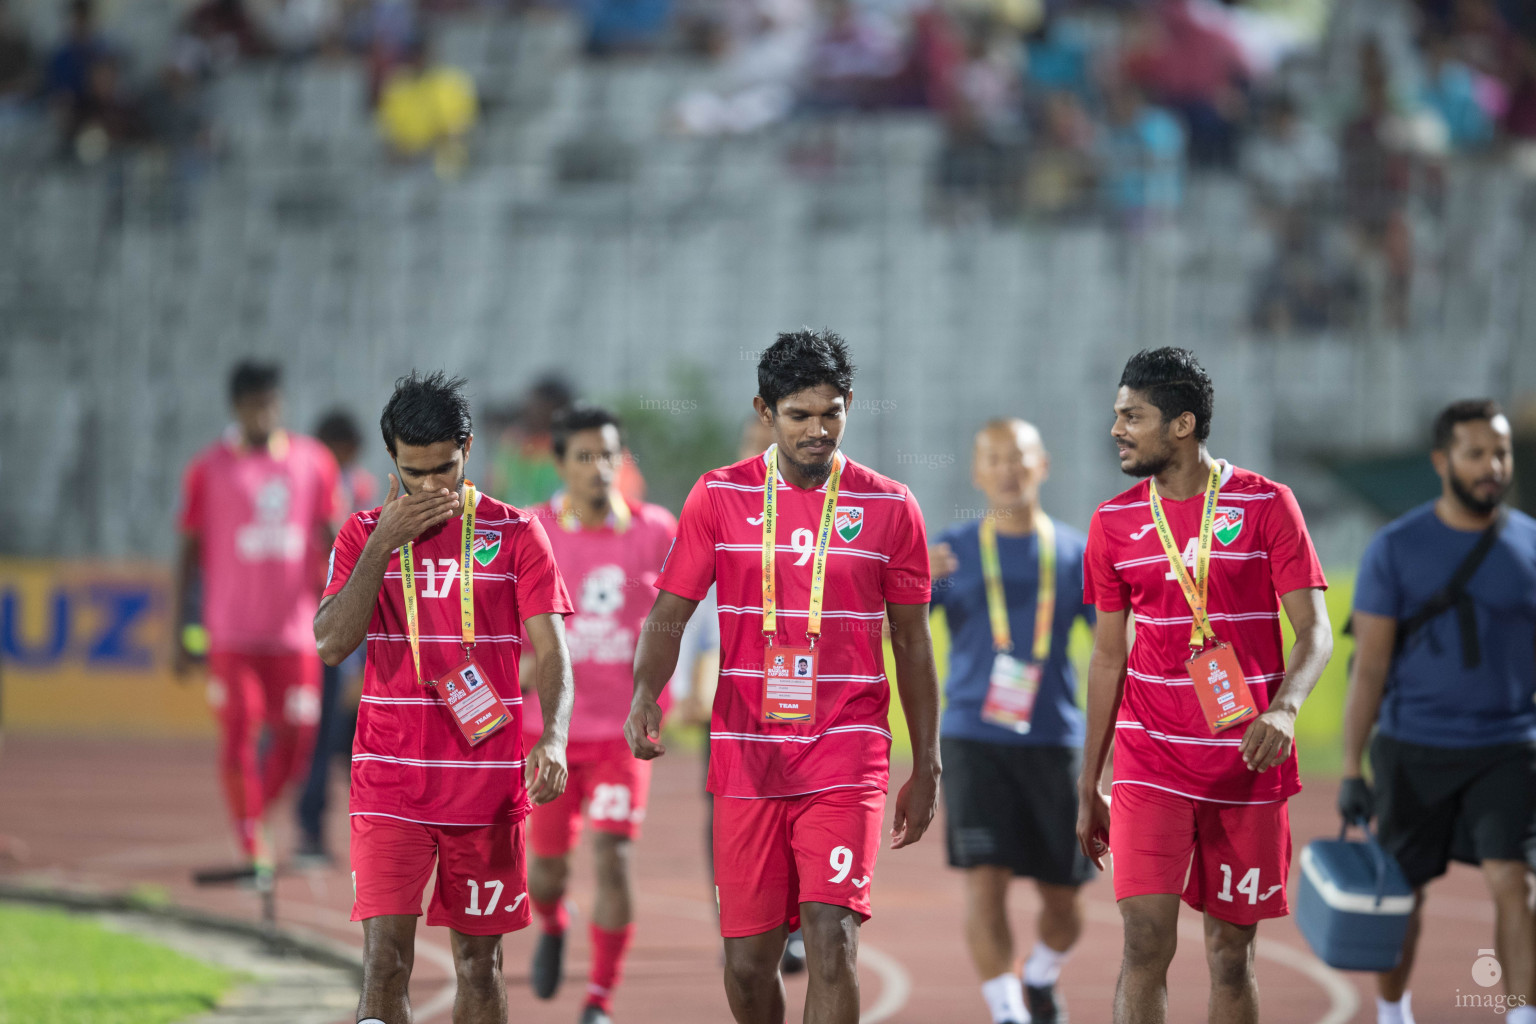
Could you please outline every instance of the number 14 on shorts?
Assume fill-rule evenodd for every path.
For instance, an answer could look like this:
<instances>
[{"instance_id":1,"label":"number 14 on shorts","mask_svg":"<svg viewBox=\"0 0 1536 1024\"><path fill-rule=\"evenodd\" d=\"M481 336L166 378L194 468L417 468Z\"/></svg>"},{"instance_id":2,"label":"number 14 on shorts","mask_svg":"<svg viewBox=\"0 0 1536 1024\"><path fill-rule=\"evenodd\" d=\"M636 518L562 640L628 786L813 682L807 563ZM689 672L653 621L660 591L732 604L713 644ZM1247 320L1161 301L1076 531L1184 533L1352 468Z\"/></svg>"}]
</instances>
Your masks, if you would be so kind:
<instances>
[{"instance_id":1,"label":"number 14 on shorts","mask_svg":"<svg viewBox=\"0 0 1536 1024\"><path fill-rule=\"evenodd\" d=\"M1246 896L1248 904L1255 905L1270 898L1282 888L1281 884L1273 885L1260 895L1260 869L1256 867L1248 870L1237 883L1236 890L1238 894ZM1228 902L1235 902L1232 883L1234 871L1230 865L1224 863L1219 866L1223 877L1222 887L1217 894L1218 899Z\"/></svg>"}]
</instances>

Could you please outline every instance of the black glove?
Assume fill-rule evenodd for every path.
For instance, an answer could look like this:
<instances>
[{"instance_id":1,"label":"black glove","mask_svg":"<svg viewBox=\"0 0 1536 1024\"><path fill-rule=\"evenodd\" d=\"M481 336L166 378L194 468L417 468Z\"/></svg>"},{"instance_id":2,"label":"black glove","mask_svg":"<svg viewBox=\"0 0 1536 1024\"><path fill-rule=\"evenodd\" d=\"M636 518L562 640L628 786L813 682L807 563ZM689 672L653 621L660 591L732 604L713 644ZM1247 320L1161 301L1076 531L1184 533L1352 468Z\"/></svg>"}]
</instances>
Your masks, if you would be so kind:
<instances>
[{"instance_id":1,"label":"black glove","mask_svg":"<svg viewBox=\"0 0 1536 1024\"><path fill-rule=\"evenodd\" d=\"M1370 785L1363 777L1343 778L1340 786L1337 802L1338 811L1347 823L1367 824L1375 816L1375 797Z\"/></svg>"}]
</instances>

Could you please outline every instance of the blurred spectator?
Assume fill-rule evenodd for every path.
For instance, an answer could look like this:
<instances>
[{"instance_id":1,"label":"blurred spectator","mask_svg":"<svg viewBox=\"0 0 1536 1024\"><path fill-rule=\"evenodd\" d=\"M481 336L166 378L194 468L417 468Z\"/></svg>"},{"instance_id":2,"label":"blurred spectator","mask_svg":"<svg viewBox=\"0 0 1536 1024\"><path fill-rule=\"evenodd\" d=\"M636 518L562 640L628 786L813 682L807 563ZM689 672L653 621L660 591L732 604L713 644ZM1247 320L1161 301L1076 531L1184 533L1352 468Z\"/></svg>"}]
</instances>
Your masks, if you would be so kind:
<instances>
[{"instance_id":1,"label":"blurred spectator","mask_svg":"<svg viewBox=\"0 0 1536 1024\"><path fill-rule=\"evenodd\" d=\"M1387 323L1396 328L1406 327L1408 312L1408 291L1412 270L1412 233L1407 211L1414 168L1403 119L1393 110L1389 92L1389 78L1382 54L1374 40L1363 42L1359 61L1361 110L1345 127L1341 139L1344 209L1365 255L1381 263L1385 271L1384 310Z\"/></svg>"},{"instance_id":2,"label":"blurred spectator","mask_svg":"<svg viewBox=\"0 0 1536 1024\"><path fill-rule=\"evenodd\" d=\"M31 43L26 33L14 20L8 0L0 0L0 115L4 114L6 109L18 103L31 92L34 86L35 56Z\"/></svg>"},{"instance_id":3,"label":"blurred spectator","mask_svg":"<svg viewBox=\"0 0 1536 1024\"><path fill-rule=\"evenodd\" d=\"M380 97L377 118L379 131L397 158L412 159L432 154L440 174L451 175L461 169L466 157L466 138L478 120L478 105L474 81L460 69L430 62L425 44L419 44L411 50L407 57L386 83Z\"/></svg>"},{"instance_id":4,"label":"blurred spectator","mask_svg":"<svg viewBox=\"0 0 1536 1024\"><path fill-rule=\"evenodd\" d=\"M1195 17L1192 0L1161 0L1153 6L1132 16L1132 41L1123 59L1122 73L1154 102L1177 113L1187 128L1189 157L1196 166L1235 167L1242 120L1246 109L1245 90L1248 71L1236 42Z\"/></svg>"},{"instance_id":5,"label":"blurred spectator","mask_svg":"<svg viewBox=\"0 0 1536 1024\"><path fill-rule=\"evenodd\" d=\"M386 82L400 64L408 59L422 41L414 0L358 0L344 26L344 36L351 49L366 55L369 69L369 103L376 103Z\"/></svg>"},{"instance_id":6,"label":"blurred spectator","mask_svg":"<svg viewBox=\"0 0 1536 1024\"><path fill-rule=\"evenodd\" d=\"M966 49L948 96L945 113L946 140L939 164L939 182L951 203L951 214L958 212L971 200L1000 217L1009 216L1018 206L1021 150L1019 41L1013 32L989 15L971 17L966 28Z\"/></svg>"},{"instance_id":7,"label":"blurred spectator","mask_svg":"<svg viewBox=\"0 0 1536 1024\"><path fill-rule=\"evenodd\" d=\"M578 7L586 27L586 49L589 54L600 56L624 53L646 52L655 48L668 26L672 0L578 0Z\"/></svg>"},{"instance_id":8,"label":"blurred spectator","mask_svg":"<svg viewBox=\"0 0 1536 1024\"><path fill-rule=\"evenodd\" d=\"M63 146L66 157L89 166L120 155L132 144L142 141L147 136L147 126L142 108L124 84L117 58L106 57L92 62L84 95L69 104L64 115Z\"/></svg>"},{"instance_id":9,"label":"blurred spectator","mask_svg":"<svg viewBox=\"0 0 1536 1024\"><path fill-rule=\"evenodd\" d=\"M1096 172L1094 160L1095 128L1080 98L1074 92L1056 91L1047 94L1041 106L1035 138L1028 151L1023 184L1023 201L1025 212L1032 215L1051 217L1071 216L1086 212L1091 203Z\"/></svg>"},{"instance_id":10,"label":"blurred spectator","mask_svg":"<svg viewBox=\"0 0 1536 1024\"><path fill-rule=\"evenodd\" d=\"M883 18L852 0L823 0L822 23L811 56L811 78L805 96L806 104L819 109L862 109L892 105L896 98L891 91L903 69L905 55L902 37Z\"/></svg>"},{"instance_id":11,"label":"blurred spectator","mask_svg":"<svg viewBox=\"0 0 1536 1024\"><path fill-rule=\"evenodd\" d=\"M1168 223L1182 201L1185 147L1185 134L1177 119L1166 111L1148 104L1134 83L1113 80L1106 90L1109 121L1100 146L1100 184L1106 205L1117 224L1132 230Z\"/></svg>"},{"instance_id":12,"label":"blurred spectator","mask_svg":"<svg viewBox=\"0 0 1536 1024\"><path fill-rule=\"evenodd\" d=\"M1280 213L1273 258L1260 275L1252 315L1253 326L1262 331L1279 334L1317 332L1346 326L1356 318L1360 295L1360 281L1347 252L1335 242L1322 219L1305 210L1293 209Z\"/></svg>"},{"instance_id":13,"label":"blurred spectator","mask_svg":"<svg viewBox=\"0 0 1536 1024\"><path fill-rule=\"evenodd\" d=\"M1536 38L1511 37L1508 61L1509 97L1503 120L1503 128L1514 139L1525 142L1536 142Z\"/></svg>"},{"instance_id":14,"label":"blurred spectator","mask_svg":"<svg viewBox=\"0 0 1536 1024\"><path fill-rule=\"evenodd\" d=\"M45 96L71 104L85 100L91 90L92 70L97 64L114 57L114 49L97 31L92 0L71 0L66 36L51 53L45 70L44 89Z\"/></svg>"},{"instance_id":15,"label":"blurred spectator","mask_svg":"<svg viewBox=\"0 0 1536 1024\"><path fill-rule=\"evenodd\" d=\"M1279 96L1269 104L1259 130L1253 134L1244 147L1242 167L1245 176L1255 188L1256 198L1264 210L1282 214L1304 206L1318 207L1338 174L1338 154L1333 142L1321 128L1301 117L1293 101L1288 96Z\"/></svg>"},{"instance_id":16,"label":"blurred spectator","mask_svg":"<svg viewBox=\"0 0 1536 1024\"><path fill-rule=\"evenodd\" d=\"M551 427L556 417L574 404L575 392L565 380L556 376L548 376L536 382L524 400L498 417L501 427L491 458L492 493L516 507L529 508L547 500L561 485L554 463L551 442Z\"/></svg>"},{"instance_id":17,"label":"blurred spectator","mask_svg":"<svg viewBox=\"0 0 1536 1024\"><path fill-rule=\"evenodd\" d=\"M1425 76L1419 99L1425 107L1437 115L1446 127L1451 149L1465 149L1485 146L1493 140L1495 121L1505 104L1506 96L1497 80L1481 73L1457 57L1455 42L1450 36L1429 32L1422 40L1422 50L1425 60Z\"/></svg>"},{"instance_id":18,"label":"blurred spectator","mask_svg":"<svg viewBox=\"0 0 1536 1024\"><path fill-rule=\"evenodd\" d=\"M266 55L271 49L265 37L246 9L243 0L202 0L187 14L182 27L183 34L200 49L201 69L208 73L222 73L242 60Z\"/></svg>"},{"instance_id":19,"label":"blurred spectator","mask_svg":"<svg viewBox=\"0 0 1536 1024\"><path fill-rule=\"evenodd\" d=\"M709 88L691 91L680 99L674 112L677 129L696 135L745 134L757 131L787 116L793 107L797 84L807 64L814 38L813 12L809 0L742 0L724 7L722 16L701 31L708 33L708 45L721 62L715 83Z\"/></svg>"},{"instance_id":20,"label":"blurred spectator","mask_svg":"<svg viewBox=\"0 0 1536 1024\"><path fill-rule=\"evenodd\" d=\"M1065 91L1086 99L1090 91L1089 71L1092 58L1091 48L1070 23L1060 18L1050 18L1026 40L1025 74L1029 87L1042 91Z\"/></svg>"},{"instance_id":21,"label":"blurred spectator","mask_svg":"<svg viewBox=\"0 0 1536 1024\"><path fill-rule=\"evenodd\" d=\"M306 56L329 47L338 37L341 24L341 10L337 0L254 0L251 10L262 34L281 55L291 58Z\"/></svg>"}]
</instances>

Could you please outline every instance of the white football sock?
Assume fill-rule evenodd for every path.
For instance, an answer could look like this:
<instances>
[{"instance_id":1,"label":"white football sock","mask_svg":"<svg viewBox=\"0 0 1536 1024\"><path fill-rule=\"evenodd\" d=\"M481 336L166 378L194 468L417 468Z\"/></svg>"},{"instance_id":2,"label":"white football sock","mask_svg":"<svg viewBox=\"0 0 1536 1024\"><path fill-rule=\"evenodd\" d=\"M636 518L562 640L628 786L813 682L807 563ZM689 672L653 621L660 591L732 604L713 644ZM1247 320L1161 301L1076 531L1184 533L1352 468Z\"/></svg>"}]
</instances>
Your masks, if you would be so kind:
<instances>
[{"instance_id":1,"label":"white football sock","mask_svg":"<svg viewBox=\"0 0 1536 1024\"><path fill-rule=\"evenodd\" d=\"M1023 991L1020 979L1011 972L984 982L981 987L983 996L988 1006L994 1024L1004 1024L1009 1021L1018 1024L1028 1024L1030 1018L1024 1004Z\"/></svg>"},{"instance_id":2,"label":"white football sock","mask_svg":"<svg viewBox=\"0 0 1536 1024\"><path fill-rule=\"evenodd\" d=\"M1396 1002L1389 1002L1377 996L1377 1024L1416 1024L1411 1009L1411 992L1405 991L1400 1001Z\"/></svg>"},{"instance_id":3,"label":"white football sock","mask_svg":"<svg viewBox=\"0 0 1536 1024\"><path fill-rule=\"evenodd\" d=\"M1507 1024L1536 1024L1536 1007L1528 1004L1509 1009L1506 1018Z\"/></svg>"},{"instance_id":4,"label":"white football sock","mask_svg":"<svg viewBox=\"0 0 1536 1024\"><path fill-rule=\"evenodd\" d=\"M359 1024L385 1024L385 1022L378 1018L368 1018L356 1023Z\"/></svg>"},{"instance_id":5,"label":"white football sock","mask_svg":"<svg viewBox=\"0 0 1536 1024\"><path fill-rule=\"evenodd\" d=\"M1042 988L1054 985L1059 978L1063 966L1071 952L1058 952L1037 941L1023 969L1023 983L1031 987Z\"/></svg>"}]
</instances>

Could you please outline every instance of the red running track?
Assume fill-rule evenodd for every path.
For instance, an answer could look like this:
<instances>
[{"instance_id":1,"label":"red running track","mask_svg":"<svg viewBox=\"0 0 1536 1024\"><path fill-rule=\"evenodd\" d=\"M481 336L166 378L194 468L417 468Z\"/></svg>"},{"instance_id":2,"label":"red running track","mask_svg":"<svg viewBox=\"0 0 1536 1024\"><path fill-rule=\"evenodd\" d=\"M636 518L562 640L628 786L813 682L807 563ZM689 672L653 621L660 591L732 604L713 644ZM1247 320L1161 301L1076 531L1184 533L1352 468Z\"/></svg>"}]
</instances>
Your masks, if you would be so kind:
<instances>
[{"instance_id":1,"label":"red running track","mask_svg":"<svg viewBox=\"0 0 1536 1024\"><path fill-rule=\"evenodd\" d=\"M163 889L174 900L206 911L255 919L256 897L248 891L192 888L191 870L233 861L210 743L10 736L0 751L0 838L0 879L114 893L145 886ZM657 765L646 833L638 843L638 922L635 944L614 1008L615 1021L711 1024L729 1020L722 989L711 893L703 872L703 803L699 760L676 749ZM882 853L875 880L875 917L863 930L861 965L865 1019L908 1024L986 1023L986 1012L961 939L961 879L944 865L942 836L937 827L915 848ZM1478 949L1492 944L1492 910L1476 871L1458 866L1431 889L1414 990L1415 1011L1423 1024L1492 1018L1491 1011L1456 1008L1456 992L1478 992L1470 974ZM1286 920L1261 925L1258 969L1263 1020L1271 1024L1374 1022L1374 992L1366 976L1332 973L1311 957L1293 924ZM1120 928L1107 878L1086 889L1087 928L1060 984L1075 1022L1107 1023L1119 960ZM577 905L565 986L551 1003L533 1000L526 979L533 933L509 935L505 948L513 1018L519 1024L575 1024L585 986L587 948L584 910L590 906L591 862L579 852L572 895ZM361 949L361 927L348 921L352 889L345 869L283 874L278 887L279 923ZM448 1024L452 977L446 930L421 926L413 991L417 1024ZM1170 983L1170 1021L1203 1022L1207 986L1198 916L1185 907ZM1314 779L1291 806L1296 843L1336 831L1332 782ZM1015 887L1013 916L1022 951L1032 942L1033 895L1023 883ZM338 780L329 825L337 851L345 857L345 791ZM279 850L291 849L291 813L277 814ZM791 1020L799 1020L804 976L791 980Z\"/></svg>"}]
</instances>

